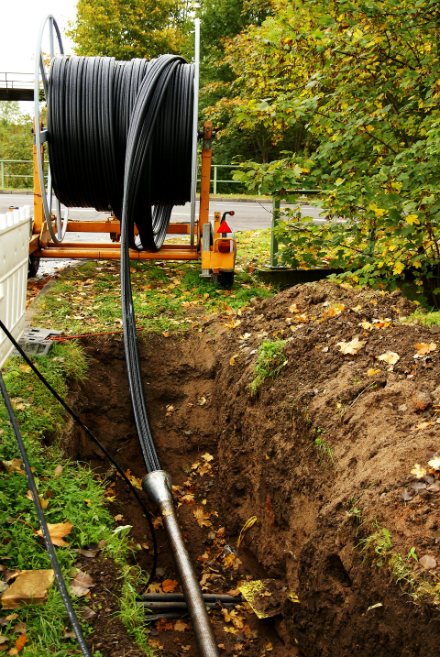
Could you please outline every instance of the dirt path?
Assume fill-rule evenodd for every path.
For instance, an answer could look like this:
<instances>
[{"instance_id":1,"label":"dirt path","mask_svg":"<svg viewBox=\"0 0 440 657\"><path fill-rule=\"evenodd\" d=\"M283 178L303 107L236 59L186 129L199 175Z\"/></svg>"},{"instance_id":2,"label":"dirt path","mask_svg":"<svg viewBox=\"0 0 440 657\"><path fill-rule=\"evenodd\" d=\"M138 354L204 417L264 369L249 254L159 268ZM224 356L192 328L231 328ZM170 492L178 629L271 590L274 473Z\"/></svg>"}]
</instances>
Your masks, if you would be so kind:
<instances>
[{"instance_id":1,"label":"dirt path","mask_svg":"<svg viewBox=\"0 0 440 657\"><path fill-rule=\"evenodd\" d=\"M245 604L232 616L225 611L212 614L216 636L224 655L330 657L437 656L440 631L437 608L440 557L438 553L439 527L437 452L440 448L437 412L440 390L438 328L404 325L400 320L414 309L402 296L343 289L327 283L298 286L244 310L241 316L219 315L198 332L176 339L155 335L142 343L141 353L145 387L152 427L162 465L172 476L182 529L205 592L230 592L247 579L275 579L285 598L280 615L259 621ZM87 424L137 479L145 475L133 424L121 341L89 341L90 375L75 402ZM197 655L191 627L177 632L173 623L162 622L151 628L151 642L166 655ZM284 363L277 379L267 378L253 397L249 389L262 341L289 340L282 347ZM143 518L118 478L113 475L115 498L112 509L122 525L132 524L134 543L152 546ZM108 466L79 433L70 436L69 453L107 472ZM158 527L160 569L155 584L159 590L164 581L176 579L163 531ZM151 547L135 552L139 565L149 569ZM244 524L253 516L257 518L237 551L237 538ZM102 655L138 654L121 652L101 644Z\"/></svg>"}]
</instances>

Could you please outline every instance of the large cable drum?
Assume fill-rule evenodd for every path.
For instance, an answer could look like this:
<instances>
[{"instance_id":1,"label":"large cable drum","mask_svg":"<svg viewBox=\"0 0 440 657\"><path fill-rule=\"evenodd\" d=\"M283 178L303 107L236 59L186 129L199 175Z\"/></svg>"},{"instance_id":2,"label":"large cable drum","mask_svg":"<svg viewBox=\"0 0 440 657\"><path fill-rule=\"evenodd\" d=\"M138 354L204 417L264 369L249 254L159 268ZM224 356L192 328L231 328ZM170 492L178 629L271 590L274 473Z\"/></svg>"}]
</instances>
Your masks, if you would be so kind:
<instances>
[{"instance_id":1,"label":"large cable drum","mask_svg":"<svg viewBox=\"0 0 440 657\"><path fill-rule=\"evenodd\" d=\"M68 57L61 55L52 60L48 90L48 120L49 150L54 194L67 207L93 207L100 211L111 211L122 221L124 200L128 211L126 217L130 248L158 250L164 241L173 205L182 205L191 199L192 130L194 68L178 56L166 55L150 61L139 59L121 63L112 58L90 57ZM135 224L140 238L135 240Z\"/></svg>"}]
</instances>

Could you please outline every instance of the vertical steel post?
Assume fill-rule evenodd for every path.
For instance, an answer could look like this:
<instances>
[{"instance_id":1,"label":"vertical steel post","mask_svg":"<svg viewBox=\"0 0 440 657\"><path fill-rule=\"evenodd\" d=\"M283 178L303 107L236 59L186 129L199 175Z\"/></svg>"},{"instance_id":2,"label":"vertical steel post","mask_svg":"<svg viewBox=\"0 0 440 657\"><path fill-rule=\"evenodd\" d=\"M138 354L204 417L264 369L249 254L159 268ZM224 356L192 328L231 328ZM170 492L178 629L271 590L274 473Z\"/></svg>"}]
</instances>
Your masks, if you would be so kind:
<instances>
[{"instance_id":1,"label":"vertical steel post","mask_svg":"<svg viewBox=\"0 0 440 657\"><path fill-rule=\"evenodd\" d=\"M3 190L5 187L5 182L4 165L4 161L1 161L1 186Z\"/></svg>"},{"instance_id":2,"label":"vertical steel post","mask_svg":"<svg viewBox=\"0 0 440 657\"><path fill-rule=\"evenodd\" d=\"M195 19L195 46L194 69L194 98L193 123L192 165L191 186L191 201L190 224L190 245L194 247L195 210L197 183L197 153L198 131L198 111L199 89L199 77L200 55L200 19Z\"/></svg>"},{"instance_id":3,"label":"vertical steel post","mask_svg":"<svg viewBox=\"0 0 440 657\"><path fill-rule=\"evenodd\" d=\"M214 169L213 188L213 194L217 194L217 165L212 165L213 170Z\"/></svg>"},{"instance_id":4,"label":"vertical steel post","mask_svg":"<svg viewBox=\"0 0 440 657\"><path fill-rule=\"evenodd\" d=\"M271 231L270 254L270 266L275 268L278 264L278 259L276 255L278 248L278 241L275 236L274 231L278 223L280 216L280 198L273 198L272 207L272 222Z\"/></svg>"}]
</instances>

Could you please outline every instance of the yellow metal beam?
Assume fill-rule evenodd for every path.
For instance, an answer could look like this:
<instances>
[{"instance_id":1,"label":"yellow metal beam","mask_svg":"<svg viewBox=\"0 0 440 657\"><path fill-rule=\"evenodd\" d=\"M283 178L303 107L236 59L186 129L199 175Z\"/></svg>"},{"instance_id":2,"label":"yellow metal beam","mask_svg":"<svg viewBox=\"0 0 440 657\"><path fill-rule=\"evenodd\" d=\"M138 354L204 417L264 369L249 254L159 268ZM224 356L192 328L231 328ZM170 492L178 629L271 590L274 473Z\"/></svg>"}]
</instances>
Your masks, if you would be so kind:
<instances>
[{"instance_id":1,"label":"yellow metal beam","mask_svg":"<svg viewBox=\"0 0 440 657\"><path fill-rule=\"evenodd\" d=\"M41 191L38 172L37 147L34 141L33 150L33 168L34 190L34 212L33 233L39 234L43 228L44 217ZM40 156L43 162L43 171L44 169L44 145L42 145L40 151ZM42 131L42 122L40 118L40 123L39 130ZM35 134L36 127L34 119L33 129Z\"/></svg>"},{"instance_id":2,"label":"yellow metal beam","mask_svg":"<svg viewBox=\"0 0 440 657\"><path fill-rule=\"evenodd\" d=\"M120 234L120 222L115 219L110 219L103 221L98 221L70 220L67 227L67 232L107 233L113 233ZM190 234L190 224L183 224L170 223L168 229L167 233L174 234ZM137 228L135 228L135 234L139 234Z\"/></svg>"},{"instance_id":3,"label":"yellow metal beam","mask_svg":"<svg viewBox=\"0 0 440 657\"><path fill-rule=\"evenodd\" d=\"M95 244L85 244L83 248L78 248L79 244L71 245L63 244L59 246L38 250L34 253L38 257L50 258L87 259L106 260L115 259L120 260L120 250L119 245L107 245L101 248L97 248ZM130 259L135 260L179 260L186 261L199 259L199 255L195 247L189 247L185 248L185 245L167 245L157 252L130 250Z\"/></svg>"}]
</instances>

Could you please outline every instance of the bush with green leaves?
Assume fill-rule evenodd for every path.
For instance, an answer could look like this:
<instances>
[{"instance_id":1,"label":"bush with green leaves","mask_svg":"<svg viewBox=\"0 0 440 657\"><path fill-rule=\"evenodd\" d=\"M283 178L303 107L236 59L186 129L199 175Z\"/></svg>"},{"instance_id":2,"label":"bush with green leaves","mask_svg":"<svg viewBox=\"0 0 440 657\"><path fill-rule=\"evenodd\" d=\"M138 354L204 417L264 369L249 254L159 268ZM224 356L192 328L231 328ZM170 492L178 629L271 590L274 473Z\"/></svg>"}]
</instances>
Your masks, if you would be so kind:
<instances>
[{"instance_id":1,"label":"bush with green leaves","mask_svg":"<svg viewBox=\"0 0 440 657\"><path fill-rule=\"evenodd\" d=\"M439 294L440 260L439 235L440 201L440 84L439 35L440 7L436 1L385 0L349 1L275 0L275 12L261 26L250 29L236 39L235 66L246 80L249 95L236 112L236 120L245 130L252 120L276 127L280 134L294 128L299 121L306 122L309 138L309 149L294 153L284 153L285 159L262 166L250 163L235 176L250 189L259 188L275 197L294 200L297 187L321 188L320 202L327 222L320 227L302 220L293 212L285 215L278 231L281 261L295 267L328 266L343 268L354 283L393 288L409 268L414 273L416 285L422 294L424 284L435 294ZM253 43L252 56L246 57L248 42Z\"/></svg>"}]
</instances>

